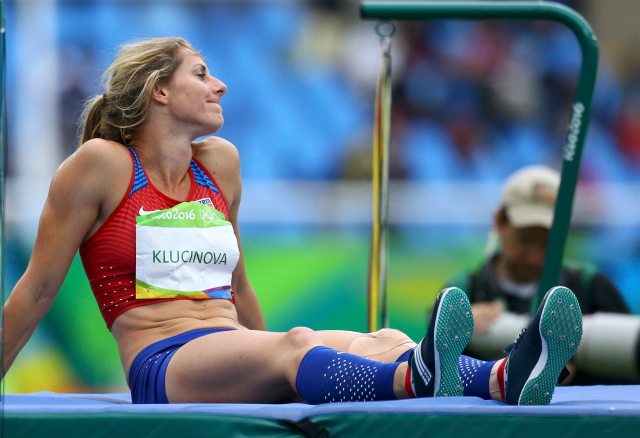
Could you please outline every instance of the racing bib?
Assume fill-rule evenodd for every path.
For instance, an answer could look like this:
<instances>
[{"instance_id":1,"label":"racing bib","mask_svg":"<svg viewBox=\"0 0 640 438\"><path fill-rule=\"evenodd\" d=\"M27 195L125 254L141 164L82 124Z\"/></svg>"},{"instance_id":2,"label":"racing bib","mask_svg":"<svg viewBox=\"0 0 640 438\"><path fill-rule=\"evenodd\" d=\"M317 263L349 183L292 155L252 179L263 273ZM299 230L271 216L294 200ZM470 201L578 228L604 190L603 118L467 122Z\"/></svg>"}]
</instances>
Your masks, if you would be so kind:
<instances>
[{"instance_id":1,"label":"racing bib","mask_svg":"<svg viewBox=\"0 0 640 438\"><path fill-rule=\"evenodd\" d=\"M136 218L136 299L187 297L193 299L232 298L231 287L231 276L239 258L238 244L231 223L226 220L223 214L211 206L194 201L181 203L169 209L151 212Z\"/></svg>"}]
</instances>

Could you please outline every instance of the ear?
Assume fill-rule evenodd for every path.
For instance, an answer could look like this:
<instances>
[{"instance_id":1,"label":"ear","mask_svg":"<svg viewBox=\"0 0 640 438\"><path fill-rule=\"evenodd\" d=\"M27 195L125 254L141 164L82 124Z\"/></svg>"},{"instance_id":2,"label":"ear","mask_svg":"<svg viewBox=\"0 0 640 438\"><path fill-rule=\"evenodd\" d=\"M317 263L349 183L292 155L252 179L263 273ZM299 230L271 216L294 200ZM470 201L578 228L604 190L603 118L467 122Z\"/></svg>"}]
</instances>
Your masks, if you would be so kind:
<instances>
[{"instance_id":1,"label":"ear","mask_svg":"<svg viewBox=\"0 0 640 438\"><path fill-rule=\"evenodd\" d=\"M508 218L506 217L506 213L504 209L499 209L494 213L493 218L493 222L494 228L498 234L502 234L501 233L508 224Z\"/></svg>"},{"instance_id":2,"label":"ear","mask_svg":"<svg viewBox=\"0 0 640 438\"><path fill-rule=\"evenodd\" d=\"M167 89L164 85L156 84L153 89L151 96L151 100L159 104L164 105L168 104L168 94L169 94Z\"/></svg>"},{"instance_id":3,"label":"ear","mask_svg":"<svg viewBox=\"0 0 640 438\"><path fill-rule=\"evenodd\" d=\"M502 243L505 237L505 233L507 230L509 223L507 218L504 209L499 209L494 213L493 218L493 228L491 232L492 238L492 246L490 249L488 244L487 246L487 250L491 250L491 252L499 251L502 246Z\"/></svg>"}]
</instances>

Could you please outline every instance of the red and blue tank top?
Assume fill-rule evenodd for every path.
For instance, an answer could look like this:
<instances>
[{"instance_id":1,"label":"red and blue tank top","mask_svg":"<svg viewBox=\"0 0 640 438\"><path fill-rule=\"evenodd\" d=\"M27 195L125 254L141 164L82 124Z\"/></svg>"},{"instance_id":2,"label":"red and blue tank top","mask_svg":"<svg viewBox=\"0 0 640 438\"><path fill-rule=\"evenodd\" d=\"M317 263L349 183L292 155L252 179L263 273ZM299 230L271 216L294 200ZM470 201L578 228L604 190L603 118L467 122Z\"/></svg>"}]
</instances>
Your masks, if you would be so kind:
<instances>
[{"instance_id":1,"label":"red and blue tank top","mask_svg":"<svg viewBox=\"0 0 640 438\"><path fill-rule=\"evenodd\" d=\"M191 161L188 171L191 182L190 191L185 201L177 201L161 193L151 182L143 168L135 151L129 148L133 166L131 178L127 191L118 206L94 235L81 245L80 250L81 259L92 290L103 317L109 330L117 317L129 309L140 306L177 299L190 299L186 297L164 299L136 299L136 217L152 211L169 209L183 202L196 201L211 206L223 214L228 221L228 207L221 191L212 175L195 158ZM228 297L233 303L233 292L229 291Z\"/></svg>"}]
</instances>

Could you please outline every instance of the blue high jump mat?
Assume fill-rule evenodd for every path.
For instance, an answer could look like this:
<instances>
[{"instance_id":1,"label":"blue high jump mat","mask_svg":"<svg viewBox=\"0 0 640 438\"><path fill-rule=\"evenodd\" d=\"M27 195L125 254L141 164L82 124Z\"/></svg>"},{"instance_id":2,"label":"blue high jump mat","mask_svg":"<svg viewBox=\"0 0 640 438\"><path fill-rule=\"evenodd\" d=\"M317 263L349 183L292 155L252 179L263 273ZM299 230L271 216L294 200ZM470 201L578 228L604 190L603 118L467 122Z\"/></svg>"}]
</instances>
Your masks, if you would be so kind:
<instances>
[{"instance_id":1,"label":"blue high jump mat","mask_svg":"<svg viewBox=\"0 0 640 438\"><path fill-rule=\"evenodd\" d=\"M201 404L133 405L129 394L62 394L45 392L3 395L1 437L101 436L122 438L129 437L255 436L260 437L308 436L325 437L385 437L426 435L433 436L516 436L520 437L569 436L637 436L640 426L640 386L558 387L550 406L509 406L498 402L466 397L309 405L301 403L281 404Z\"/></svg>"}]
</instances>

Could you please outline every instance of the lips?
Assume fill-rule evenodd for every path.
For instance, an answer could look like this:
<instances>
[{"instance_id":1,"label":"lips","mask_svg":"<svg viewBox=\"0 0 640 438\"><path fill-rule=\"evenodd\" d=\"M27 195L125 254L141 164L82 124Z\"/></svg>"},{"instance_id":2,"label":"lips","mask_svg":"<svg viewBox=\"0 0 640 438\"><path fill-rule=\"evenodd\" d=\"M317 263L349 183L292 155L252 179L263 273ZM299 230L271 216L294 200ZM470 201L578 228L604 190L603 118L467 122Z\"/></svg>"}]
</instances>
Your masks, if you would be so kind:
<instances>
[{"instance_id":1,"label":"lips","mask_svg":"<svg viewBox=\"0 0 640 438\"><path fill-rule=\"evenodd\" d=\"M206 103L210 105L215 109L217 109L218 112L222 113L222 108L220 104L218 102L206 101Z\"/></svg>"}]
</instances>

